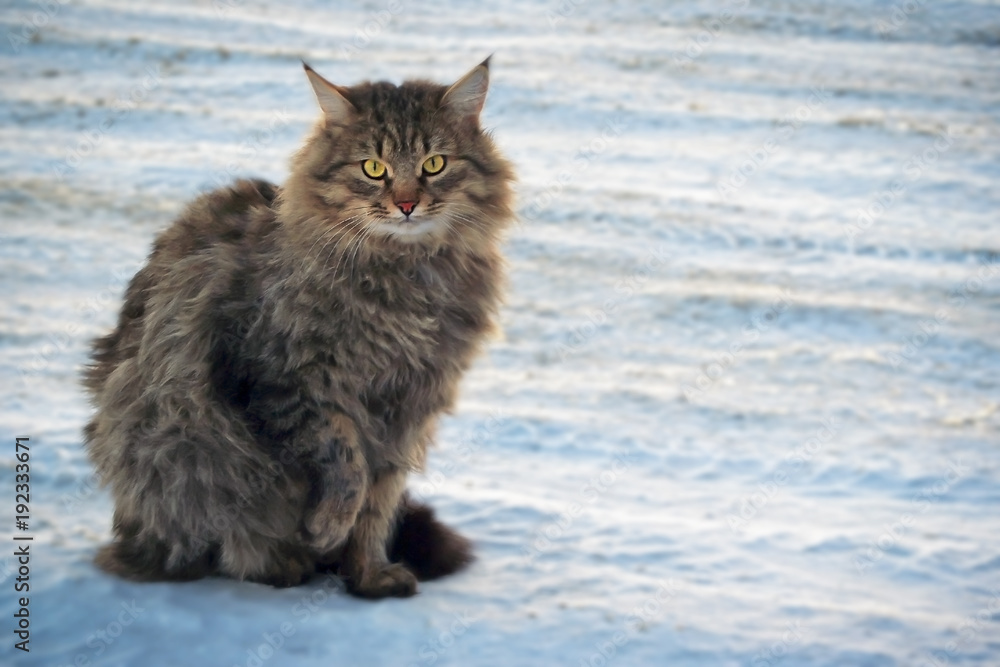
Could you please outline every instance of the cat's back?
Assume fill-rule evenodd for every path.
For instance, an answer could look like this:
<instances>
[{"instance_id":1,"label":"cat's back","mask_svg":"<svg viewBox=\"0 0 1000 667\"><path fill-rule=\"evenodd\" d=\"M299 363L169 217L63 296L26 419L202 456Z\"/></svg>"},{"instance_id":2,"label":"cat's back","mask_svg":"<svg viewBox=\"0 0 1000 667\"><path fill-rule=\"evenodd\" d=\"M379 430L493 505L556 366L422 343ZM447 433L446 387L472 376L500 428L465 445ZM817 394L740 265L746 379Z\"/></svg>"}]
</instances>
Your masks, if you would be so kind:
<instances>
[{"instance_id":1,"label":"cat's back","mask_svg":"<svg viewBox=\"0 0 1000 667\"><path fill-rule=\"evenodd\" d=\"M185 310L208 310L214 306L207 301L216 300L235 283L245 283L247 275L253 273L255 258L267 254L267 245L277 224L272 208L278 193L277 186L262 180L239 180L229 186L206 193L192 201L174 223L158 236L146 264L133 278L128 286L116 328L108 335L95 341L91 364L84 376L84 385L95 394L101 391L107 378L122 361L137 356L142 340L151 340L150 331L156 331L159 339L172 332L182 336L194 333L180 330L186 320L190 324L200 318L182 316Z\"/></svg>"},{"instance_id":2,"label":"cat's back","mask_svg":"<svg viewBox=\"0 0 1000 667\"><path fill-rule=\"evenodd\" d=\"M278 187L261 179L236 181L232 185L203 194L190 203L178 219L157 238L150 259L150 265L163 264L165 269L191 256L246 249L268 235L276 224L271 208L278 193Z\"/></svg>"}]
</instances>

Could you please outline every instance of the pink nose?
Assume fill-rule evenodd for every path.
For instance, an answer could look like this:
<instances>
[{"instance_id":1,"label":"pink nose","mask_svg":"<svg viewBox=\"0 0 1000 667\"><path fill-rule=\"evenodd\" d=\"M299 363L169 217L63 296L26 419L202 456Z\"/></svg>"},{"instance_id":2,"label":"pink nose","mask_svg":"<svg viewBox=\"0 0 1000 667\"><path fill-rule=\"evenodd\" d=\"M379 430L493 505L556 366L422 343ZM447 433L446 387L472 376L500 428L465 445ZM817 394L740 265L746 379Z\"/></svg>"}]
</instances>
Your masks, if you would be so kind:
<instances>
[{"instance_id":1,"label":"pink nose","mask_svg":"<svg viewBox=\"0 0 1000 667\"><path fill-rule=\"evenodd\" d=\"M405 215L409 216L413 211L417 203L413 201L402 201L400 202L395 202L396 204Z\"/></svg>"}]
</instances>

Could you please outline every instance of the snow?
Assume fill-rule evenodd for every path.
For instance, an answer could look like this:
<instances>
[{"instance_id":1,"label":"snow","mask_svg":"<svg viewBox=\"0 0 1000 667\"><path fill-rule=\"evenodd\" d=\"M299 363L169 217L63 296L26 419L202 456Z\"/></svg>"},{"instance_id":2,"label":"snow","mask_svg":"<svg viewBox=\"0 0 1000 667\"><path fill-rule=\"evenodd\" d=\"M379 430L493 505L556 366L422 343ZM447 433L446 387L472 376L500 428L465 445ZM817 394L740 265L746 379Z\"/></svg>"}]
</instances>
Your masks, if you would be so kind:
<instances>
[{"instance_id":1,"label":"snow","mask_svg":"<svg viewBox=\"0 0 1000 667\"><path fill-rule=\"evenodd\" d=\"M0 663L19 665L746 665L974 665L1000 661L1000 252L996 221L1000 205L1000 4L986 1L739 0L683 3L511 2L497 8L454 0L344 2L13 0L0 9L0 174L0 347L3 496L13 511L14 435L31 436L31 653L13 649L15 558L3 548ZM491 53L493 77L484 122L518 167L521 222L509 237L510 292L499 337L466 378L459 409L445 421L427 472L410 485L477 545L479 561L462 575L424 585L418 598L370 603L348 597L333 579L286 591L223 580L137 586L99 573L90 560L110 534L111 502L93 476L80 443L89 408L76 380L89 340L112 326L123 286L141 263L155 234L196 194L241 175L283 180L288 159L317 113L298 58L339 84L370 78L453 80Z\"/></svg>"}]
</instances>

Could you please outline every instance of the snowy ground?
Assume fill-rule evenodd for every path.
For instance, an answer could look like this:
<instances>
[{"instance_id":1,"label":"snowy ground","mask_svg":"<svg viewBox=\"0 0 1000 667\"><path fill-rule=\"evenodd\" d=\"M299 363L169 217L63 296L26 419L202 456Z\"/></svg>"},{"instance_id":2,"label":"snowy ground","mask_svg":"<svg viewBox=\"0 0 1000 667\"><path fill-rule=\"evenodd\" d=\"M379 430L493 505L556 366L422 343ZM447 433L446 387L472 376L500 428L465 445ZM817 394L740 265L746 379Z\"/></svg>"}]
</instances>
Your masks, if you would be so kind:
<instances>
[{"instance_id":1,"label":"snowy ground","mask_svg":"<svg viewBox=\"0 0 1000 667\"><path fill-rule=\"evenodd\" d=\"M272 3L247 0L188 2L105 0L12 1L0 8L0 281L0 341L3 528L0 663L23 665L747 665L1000 664L1000 49L1000 7L997 2L805 1L508 3L501 9L449 0ZM486 123L519 168L522 223L509 237L511 285L503 335L467 378L460 408L445 424L427 476L412 485L478 545L479 562L463 575L425 586L417 599L368 603L349 598L331 580L283 591L218 579L178 585L132 585L96 572L91 555L109 536L111 504L92 478L79 435L89 411L76 379L88 340L111 326L123 284L139 266L154 234L194 195L243 174L283 180L287 160L317 113L297 59L303 57L335 82L413 77L451 80L495 51ZM31 436L31 653L14 650L13 436Z\"/></svg>"}]
</instances>

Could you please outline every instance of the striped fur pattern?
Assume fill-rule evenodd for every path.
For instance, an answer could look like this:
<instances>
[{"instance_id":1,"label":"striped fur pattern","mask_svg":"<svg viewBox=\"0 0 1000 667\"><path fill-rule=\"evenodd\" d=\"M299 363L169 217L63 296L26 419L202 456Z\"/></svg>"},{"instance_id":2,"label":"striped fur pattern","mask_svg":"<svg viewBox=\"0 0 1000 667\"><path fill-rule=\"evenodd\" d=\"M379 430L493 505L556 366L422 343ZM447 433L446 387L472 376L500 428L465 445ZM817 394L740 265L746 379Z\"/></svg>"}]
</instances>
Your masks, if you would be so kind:
<instances>
[{"instance_id":1,"label":"striped fur pattern","mask_svg":"<svg viewBox=\"0 0 1000 667\"><path fill-rule=\"evenodd\" d=\"M501 234L512 219L512 169L480 127L479 116L488 85L488 60L450 87L423 81L335 86L305 67L324 114L295 158L285 185L245 180L197 198L157 240L147 262L129 284L116 328L94 344L93 361L83 376L96 410L85 430L88 453L115 500L114 541L99 552L96 562L108 571L136 580L184 580L217 574L280 586L298 585L320 568L339 571L352 593L369 598L413 595L417 580L448 574L470 561L469 544L404 495L407 472L422 468L438 417L454 404L459 379L492 328L502 289ZM429 155L445 156L445 168L432 176L420 168ZM387 166L383 179L372 179L361 167L370 158Z\"/></svg>"}]
</instances>

